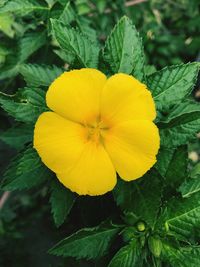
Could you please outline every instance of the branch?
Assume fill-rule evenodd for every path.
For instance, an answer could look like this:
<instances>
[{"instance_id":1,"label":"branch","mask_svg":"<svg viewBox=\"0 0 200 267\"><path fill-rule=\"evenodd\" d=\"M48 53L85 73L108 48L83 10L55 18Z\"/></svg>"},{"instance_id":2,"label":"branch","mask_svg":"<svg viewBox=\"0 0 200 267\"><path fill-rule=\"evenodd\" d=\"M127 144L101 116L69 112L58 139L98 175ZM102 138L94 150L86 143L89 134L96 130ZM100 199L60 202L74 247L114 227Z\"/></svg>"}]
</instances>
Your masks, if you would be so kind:
<instances>
[{"instance_id":1,"label":"branch","mask_svg":"<svg viewBox=\"0 0 200 267\"><path fill-rule=\"evenodd\" d=\"M139 4L145 2L149 1L147 0L133 0L131 1L127 1L125 4L126 8L127 7Z\"/></svg>"},{"instance_id":2,"label":"branch","mask_svg":"<svg viewBox=\"0 0 200 267\"><path fill-rule=\"evenodd\" d=\"M11 192L7 191L6 192L5 191L0 199L0 210L1 210L9 197Z\"/></svg>"}]
</instances>

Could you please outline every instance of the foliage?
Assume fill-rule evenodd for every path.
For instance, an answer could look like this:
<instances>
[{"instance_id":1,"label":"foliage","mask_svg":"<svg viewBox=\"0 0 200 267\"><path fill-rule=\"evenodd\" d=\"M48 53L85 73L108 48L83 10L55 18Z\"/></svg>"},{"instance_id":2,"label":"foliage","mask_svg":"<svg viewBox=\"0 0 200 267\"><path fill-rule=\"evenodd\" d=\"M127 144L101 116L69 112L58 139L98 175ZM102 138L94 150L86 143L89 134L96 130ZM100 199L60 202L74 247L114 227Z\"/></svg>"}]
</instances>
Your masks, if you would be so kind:
<instances>
[{"instance_id":1,"label":"foliage","mask_svg":"<svg viewBox=\"0 0 200 267\"><path fill-rule=\"evenodd\" d=\"M188 159L188 154L195 145L199 153L199 141L195 138L200 129L200 105L192 96L197 79L200 66L199 62L194 62L198 52L199 38L196 34L199 24L198 7L199 1L193 0L165 1L155 0L129 6L130 2L100 0L96 1L78 0L70 2L62 0L1 0L0 5L0 86L1 125L0 132L0 166L2 170L1 191L13 191L0 213L0 248L2 252L0 266L58 266L82 267L97 266L119 267L166 266L195 267L200 265L200 168ZM161 146L156 165L140 179L132 182L123 182L119 176L117 185L113 192L100 197L79 197L60 184L53 173L44 166L36 152L32 147L32 140L34 125L39 115L48 109L45 103L46 90L53 80L64 71L83 67L98 68L109 76L118 71L133 75L148 85L156 104L157 114L156 123L159 128L161 139ZM9 165L7 160L13 157Z\"/></svg>"}]
</instances>

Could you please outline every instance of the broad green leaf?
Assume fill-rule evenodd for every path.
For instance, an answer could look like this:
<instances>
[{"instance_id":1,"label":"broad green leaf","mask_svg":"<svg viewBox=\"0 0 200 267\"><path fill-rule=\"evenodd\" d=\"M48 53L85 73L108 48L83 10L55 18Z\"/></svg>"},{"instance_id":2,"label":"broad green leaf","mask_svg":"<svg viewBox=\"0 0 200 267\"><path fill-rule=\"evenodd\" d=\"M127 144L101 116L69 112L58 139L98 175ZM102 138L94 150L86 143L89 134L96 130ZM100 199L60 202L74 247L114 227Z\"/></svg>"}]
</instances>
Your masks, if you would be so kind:
<instances>
[{"instance_id":1,"label":"broad green leaf","mask_svg":"<svg viewBox=\"0 0 200 267\"><path fill-rule=\"evenodd\" d=\"M148 87L151 91L153 96L156 103L157 110L161 112L168 112L170 107L177 103L178 103L188 95L190 94L195 84L197 77L199 69L199 63L189 63L180 65L167 67L150 75L147 80Z\"/></svg>"},{"instance_id":2,"label":"broad green leaf","mask_svg":"<svg viewBox=\"0 0 200 267\"><path fill-rule=\"evenodd\" d=\"M1 93L0 94L0 106L10 115L14 117L16 121L19 121L29 123L35 123L39 115L43 112L47 110L45 102L45 92L42 90L38 88L22 88L24 89L19 89L19 91L14 95L9 97L9 96L5 97L5 95Z\"/></svg>"},{"instance_id":3,"label":"broad green leaf","mask_svg":"<svg viewBox=\"0 0 200 267\"><path fill-rule=\"evenodd\" d=\"M52 66L46 65L29 64L25 64L20 67L20 73L23 75L26 82L28 86L40 87L41 86L49 86L63 71L62 69L57 67L53 65Z\"/></svg>"},{"instance_id":4,"label":"broad green leaf","mask_svg":"<svg viewBox=\"0 0 200 267\"><path fill-rule=\"evenodd\" d=\"M17 190L28 189L44 182L49 178L51 174L49 170L43 165L37 153L34 149L30 148L28 148L24 153L20 154L11 162L6 171L4 175L3 180L1 185L1 189L6 190Z\"/></svg>"},{"instance_id":5,"label":"broad green leaf","mask_svg":"<svg viewBox=\"0 0 200 267\"><path fill-rule=\"evenodd\" d=\"M92 228L86 228L82 229L68 237L64 239L54 246L49 252L54 255L61 256L70 257L74 257L78 259L84 258L88 259L92 259L99 258L105 254L108 250L109 246L113 239L120 230L121 228L115 226L102 224L100 226Z\"/></svg>"},{"instance_id":6,"label":"broad green leaf","mask_svg":"<svg viewBox=\"0 0 200 267\"><path fill-rule=\"evenodd\" d=\"M19 53L19 60L18 58L19 63L23 62L31 55L41 47L45 44L46 40L46 32L37 32L33 33L30 33L21 38L19 42L19 49L18 47Z\"/></svg>"},{"instance_id":7,"label":"broad green leaf","mask_svg":"<svg viewBox=\"0 0 200 267\"><path fill-rule=\"evenodd\" d=\"M190 140L195 138L195 134L199 131L200 131L200 105L198 102L190 101L183 101L183 102L176 106L174 108L168 116L159 123L160 132L161 140L161 145L167 147L174 147L188 143Z\"/></svg>"},{"instance_id":8,"label":"broad green leaf","mask_svg":"<svg viewBox=\"0 0 200 267\"><path fill-rule=\"evenodd\" d=\"M104 59L110 66L113 72L113 73L117 73L121 72L131 74L138 79L141 80L143 79L144 71L144 54L141 40L138 33L133 25L131 21L128 17L124 16L120 20L114 28L107 40L105 46L103 53Z\"/></svg>"},{"instance_id":9,"label":"broad green leaf","mask_svg":"<svg viewBox=\"0 0 200 267\"><path fill-rule=\"evenodd\" d=\"M12 147L16 148L17 149L22 149L26 143L27 143L32 141L33 133L33 127L30 125L23 125L25 124L19 125L18 124L10 128L4 132L1 132L0 135L0 140L1 140Z\"/></svg>"},{"instance_id":10,"label":"broad green leaf","mask_svg":"<svg viewBox=\"0 0 200 267\"><path fill-rule=\"evenodd\" d=\"M198 246L193 246L179 247L175 247L165 242L163 242L162 247L162 257L165 261L170 263L170 266L175 267L195 267L200 266L200 247Z\"/></svg>"},{"instance_id":11,"label":"broad green leaf","mask_svg":"<svg viewBox=\"0 0 200 267\"><path fill-rule=\"evenodd\" d=\"M56 180L52 180L51 187L51 194L50 198L51 208L55 224L58 227L64 222L72 207L75 201L76 197L76 195L66 188L58 181L55 179Z\"/></svg>"},{"instance_id":12,"label":"broad green leaf","mask_svg":"<svg viewBox=\"0 0 200 267\"><path fill-rule=\"evenodd\" d=\"M196 194L191 195L191 197L183 199L181 198L172 198L166 205L163 212L158 220L157 225L165 227L166 232L171 235L173 235L177 238L181 239L191 238L195 237L195 231L200 228L200 194L196 192Z\"/></svg>"},{"instance_id":13,"label":"broad green leaf","mask_svg":"<svg viewBox=\"0 0 200 267\"><path fill-rule=\"evenodd\" d=\"M18 0L9 0L0 10L0 14L3 13L11 12L15 14L16 15L22 16L26 15L31 12L35 11L39 11L39 10L44 12L49 10L48 7L40 5L39 3L33 0L22 0L24 1Z\"/></svg>"},{"instance_id":14,"label":"broad green leaf","mask_svg":"<svg viewBox=\"0 0 200 267\"><path fill-rule=\"evenodd\" d=\"M62 49L68 53L70 52L73 56L74 55L81 65L82 67L97 68L98 65L99 49L86 35L73 28L69 26L65 26L60 22L58 20L52 19L51 21L52 23L53 33L55 37Z\"/></svg>"},{"instance_id":15,"label":"broad green leaf","mask_svg":"<svg viewBox=\"0 0 200 267\"><path fill-rule=\"evenodd\" d=\"M180 186L178 190L182 195L185 198L192 196L191 195L200 191L200 175L195 178L189 178Z\"/></svg>"},{"instance_id":16,"label":"broad green leaf","mask_svg":"<svg viewBox=\"0 0 200 267\"><path fill-rule=\"evenodd\" d=\"M134 181L128 183L121 180L118 181L118 183L113 192L115 200L122 210L134 213L138 218L143 220L147 223L153 228L161 201L162 188L161 183L160 176L157 171L153 170L148 173L141 179Z\"/></svg>"},{"instance_id":17,"label":"broad green leaf","mask_svg":"<svg viewBox=\"0 0 200 267\"><path fill-rule=\"evenodd\" d=\"M108 266L109 267L138 267L143 266L142 263L141 249L139 244L137 240L133 240L130 244L121 248L115 255L112 259Z\"/></svg>"},{"instance_id":18,"label":"broad green leaf","mask_svg":"<svg viewBox=\"0 0 200 267\"><path fill-rule=\"evenodd\" d=\"M66 5L62 13L59 18L59 20L65 24L65 25L69 24L76 19L76 15L73 8L72 7L70 1L66 4Z\"/></svg>"},{"instance_id":19,"label":"broad green leaf","mask_svg":"<svg viewBox=\"0 0 200 267\"><path fill-rule=\"evenodd\" d=\"M188 153L187 146L185 145L178 147L175 151L171 160L168 166L167 172L166 172L165 176L165 180L166 184L180 185L184 180L187 175L188 157Z\"/></svg>"}]
</instances>

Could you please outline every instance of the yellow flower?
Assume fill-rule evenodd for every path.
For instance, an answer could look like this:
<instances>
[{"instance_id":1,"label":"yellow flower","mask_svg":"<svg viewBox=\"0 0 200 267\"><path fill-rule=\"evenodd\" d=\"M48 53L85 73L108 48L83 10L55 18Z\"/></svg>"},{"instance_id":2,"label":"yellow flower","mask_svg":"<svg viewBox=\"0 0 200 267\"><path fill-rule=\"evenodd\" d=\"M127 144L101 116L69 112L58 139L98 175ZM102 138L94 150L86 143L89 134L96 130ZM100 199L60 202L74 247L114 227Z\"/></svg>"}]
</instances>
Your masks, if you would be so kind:
<instances>
[{"instance_id":1,"label":"yellow flower","mask_svg":"<svg viewBox=\"0 0 200 267\"><path fill-rule=\"evenodd\" d=\"M64 73L51 84L47 92L46 99L47 105L52 111L42 113L36 123L34 133L34 146L41 158L44 164L56 174L61 183L71 190L81 195L101 195L113 189L117 181L116 172L126 181L137 179L147 172L156 163L156 157L159 147L159 133L157 128L153 122L156 116L155 107L151 94L147 89L146 86L131 76L124 74L117 74L107 79L105 75L98 70L85 68Z\"/></svg>"}]
</instances>

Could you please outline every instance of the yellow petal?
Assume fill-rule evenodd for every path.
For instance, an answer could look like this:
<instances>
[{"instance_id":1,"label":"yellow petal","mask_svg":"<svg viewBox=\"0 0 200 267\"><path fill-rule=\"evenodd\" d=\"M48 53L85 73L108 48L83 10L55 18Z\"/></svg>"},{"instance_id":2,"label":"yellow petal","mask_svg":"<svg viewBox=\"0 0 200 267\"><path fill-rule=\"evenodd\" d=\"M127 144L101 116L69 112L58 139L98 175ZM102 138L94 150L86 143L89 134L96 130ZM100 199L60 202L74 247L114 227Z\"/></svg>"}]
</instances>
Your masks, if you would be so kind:
<instances>
[{"instance_id":1,"label":"yellow petal","mask_svg":"<svg viewBox=\"0 0 200 267\"><path fill-rule=\"evenodd\" d=\"M70 120L83 123L87 123L87 121L97 117L99 113L100 94L106 81L106 76L98 70L85 68L85 69L69 71L64 73L60 76L52 83L47 92L46 99L48 107L58 114Z\"/></svg>"},{"instance_id":2,"label":"yellow petal","mask_svg":"<svg viewBox=\"0 0 200 267\"><path fill-rule=\"evenodd\" d=\"M88 142L81 156L77 162L72 169L64 173L57 173L57 176L61 183L62 183L68 188L72 191L77 193L80 195L85 195L87 194L92 196L97 195L101 195L113 189L116 183L116 173L113 165L107 153L102 145L98 144L98 145L93 142Z\"/></svg>"},{"instance_id":3,"label":"yellow petal","mask_svg":"<svg viewBox=\"0 0 200 267\"><path fill-rule=\"evenodd\" d=\"M41 114L36 123L34 133L34 147L37 151L41 158L44 164L50 169L55 172L59 172L67 169L71 167L78 159L83 150L85 145L84 132L84 128L79 124L70 121L52 112L46 112Z\"/></svg>"},{"instance_id":4,"label":"yellow petal","mask_svg":"<svg viewBox=\"0 0 200 267\"><path fill-rule=\"evenodd\" d=\"M105 85L102 93L101 102L101 116L106 118L114 123L130 120L154 120L156 115L155 107L153 99L151 95L150 91L147 90L146 86L133 77L129 75L123 74L116 74L108 79Z\"/></svg>"},{"instance_id":5,"label":"yellow petal","mask_svg":"<svg viewBox=\"0 0 200 267\"><path fill-rule=\"evenodd\" d=\"M104 137L105 143L105 147L110 156L113 163L115 167L121 178L128 181L136 179L143 175L155 164L156 160L156 155L158 151L160 141L158 129L153 122L149 121L144 121L129 121L119 124L108 131L108 132Z\"/></svg>"}]
</instances>

